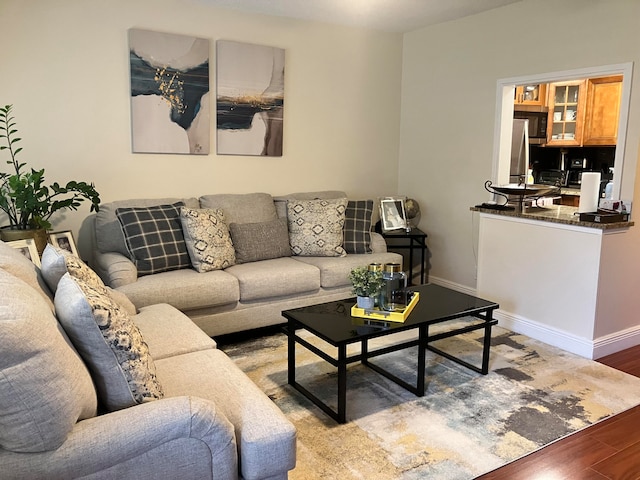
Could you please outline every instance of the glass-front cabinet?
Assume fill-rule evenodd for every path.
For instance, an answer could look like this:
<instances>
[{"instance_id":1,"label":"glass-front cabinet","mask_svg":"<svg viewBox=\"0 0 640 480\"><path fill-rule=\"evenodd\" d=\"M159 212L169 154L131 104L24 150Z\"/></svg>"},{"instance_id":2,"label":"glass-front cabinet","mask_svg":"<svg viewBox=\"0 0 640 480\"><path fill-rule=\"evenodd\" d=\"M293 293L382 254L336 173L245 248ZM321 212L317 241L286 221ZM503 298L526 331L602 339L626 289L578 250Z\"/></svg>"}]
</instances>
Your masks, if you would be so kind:
<instances>
[{"instance_id":1,"label":"glass-front cabinet","mask_svg":"<svg viewBox=\"0 0 640 480\"><path fill-rule=\"evenodd\" d=\"M586 85L584 80L570 82L552 83L549 86L549 112L548 125L552 126L548 130L547 145L577 146L582 144L582 140L583 126L585 114L585 99L586 93L585 89Z\"/></svg>"},{"instance_id":2,"label":"glass-front cabinet","mask_svg":"<svg viewBox=\"0 0 640 480\"><path fill-rule=\"evenodd\" d=\"M524 85L516 86L514 102L515 105L528 105L545 106L547 99L546 95L547 91L547 84L528 84Z\"/></svg>"}]
</instances>

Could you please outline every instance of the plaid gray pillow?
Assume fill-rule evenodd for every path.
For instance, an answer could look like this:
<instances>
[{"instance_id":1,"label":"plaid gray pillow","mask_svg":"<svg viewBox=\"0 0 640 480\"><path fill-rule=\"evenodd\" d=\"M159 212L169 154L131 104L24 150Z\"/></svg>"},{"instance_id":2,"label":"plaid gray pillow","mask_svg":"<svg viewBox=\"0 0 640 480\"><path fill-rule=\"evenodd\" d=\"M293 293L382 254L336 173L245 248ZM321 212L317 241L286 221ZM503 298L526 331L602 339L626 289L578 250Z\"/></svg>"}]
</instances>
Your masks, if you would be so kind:
<instances>
[{"instance_id":1,"label":"plaid gray pillow","mask_svg":"<svg viewBox=\"0 0 640 480\"><path fill-rule=\"evenodd\" d=\"M348 254L363 254L372 252L370 245L371 241L371 234L373 207L373 200L349 200L345 214L344 239L343 247Z\"/></svg>"},{"instance_id":2,"label":"plaid gray pillow","mask_svg":"<svg viewBox=\"0 0 640 480\"><path fill-rule=\"evenodd\" d=\"M180 220L180 207L184 206L184 202L178 202L170 205L162 205L147 207L137 207L117 208L116 214L124 233L127 248L140 276L184 268L191 268L191 263L184 237Z\"/></svg>"}]
</instances>

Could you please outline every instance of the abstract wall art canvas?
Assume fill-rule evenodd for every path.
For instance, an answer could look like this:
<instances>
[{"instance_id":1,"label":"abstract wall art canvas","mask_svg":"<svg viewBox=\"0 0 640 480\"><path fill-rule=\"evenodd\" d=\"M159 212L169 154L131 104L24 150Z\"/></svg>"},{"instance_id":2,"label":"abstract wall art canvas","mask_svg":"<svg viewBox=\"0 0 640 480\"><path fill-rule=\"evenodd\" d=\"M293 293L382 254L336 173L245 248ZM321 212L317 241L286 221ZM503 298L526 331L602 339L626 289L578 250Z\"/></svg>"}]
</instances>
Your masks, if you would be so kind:
<instances>
[{"instance_id":1,"label":"abstract wall art canvas","mask_svg":"<svg viewBox=\"0 0 640 480\"><path fill-rule=\"evenodd\" d=\"M279 48L222 40L218 40L216 52L217 68L217 154L235 155L282 156L283 146L284 74L285 51Z\"/></svg>"},{"instance_id":2,"label":"abstract wall art canvas","mask_svg":"<svg viewBox=\"0 0 640 480\"><path fill-rule=\"evenodd\" d=\"M138 29L129 29L131 94L132 134L132 148L134 153L208 154L210 149L209 60L209 40L190 36L162 33Z\"/></svg>"}]
</instances>

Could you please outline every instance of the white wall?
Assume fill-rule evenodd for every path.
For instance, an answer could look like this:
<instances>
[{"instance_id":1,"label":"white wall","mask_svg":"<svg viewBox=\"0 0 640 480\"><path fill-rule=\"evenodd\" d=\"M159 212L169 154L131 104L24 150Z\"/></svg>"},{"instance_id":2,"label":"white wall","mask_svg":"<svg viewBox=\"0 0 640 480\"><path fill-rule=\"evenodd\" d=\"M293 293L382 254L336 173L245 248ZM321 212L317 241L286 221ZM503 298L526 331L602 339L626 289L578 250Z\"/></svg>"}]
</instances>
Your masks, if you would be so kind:
<instances>
[{"instance_id":1,"label":"white wall","mask_svg":"<svg viewBox=\"0 0 640 480\"><path fill-rule=\"evenodd\" d=\"M622 186L622 198L631 198L636 184L636 167L640 134L640 28L640 0L524 0L517 3L477 15L411 32L404 36L399 193L418 199L422 209L421 228L427 232L431 258L430 278L472 289L476 286L476 269L477 221L468 208L489 198L482 185L492 174L497 79L629 62L635 62ZM621 246L626 254L624 293L637 292L640 285L640 227L633 227ZM616 329L637 321L631 317L634 306L637 313L639 304L622 306L624 319L617 321ZM523 244L523 254L534 255L554 245L530 244L528 252ZM640 209L636 209L632 219L638 221ZM636 201L640 201L640 193L636 192Z\"/></svg>"},{"instance_id":2,"label":"white wall","mask_svg":"<svg viewBox=\"0 0 640 480\"><path fill-rule=\"evenodd\" d=\"M93 180L104 202L119 199L161 196L181 196L213 193L266 191L275 195L301 191L328 189L345 190L352 198L391 195L397 192L402 40L400 35L215 9L192 0L0 0L0 37L1 53L0 104L13 104L24 149L20 157L34 168L46 168L47 181ZM205 156L131 154L127 29L133 27L211 39L211 90L215 93L215 40L222 39L280 47L286 50L284 142L284 156L276 158L215 155L215 105L211 106L212 154ZM54 228L78 231L89 210L85 205L80 212L56 217ZM0 172L7 158L4 151L0 155ZM77 239L82 253L84 238Z\"/></svg>"}]
</instances>

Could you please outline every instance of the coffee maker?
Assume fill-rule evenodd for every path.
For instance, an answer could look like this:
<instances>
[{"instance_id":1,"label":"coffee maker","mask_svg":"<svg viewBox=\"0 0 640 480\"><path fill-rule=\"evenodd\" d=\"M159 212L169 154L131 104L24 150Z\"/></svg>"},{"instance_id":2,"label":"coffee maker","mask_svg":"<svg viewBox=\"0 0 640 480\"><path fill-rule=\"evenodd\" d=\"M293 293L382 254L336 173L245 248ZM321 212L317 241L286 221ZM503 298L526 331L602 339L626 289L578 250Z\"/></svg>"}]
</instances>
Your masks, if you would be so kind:
<instances>
[{"instance_id":1,"label":"coffee maker","mask_svg":"<svg viewBox=\"0 0 640 480\"><path fill-rule=\"evenodd\" d=\"M585 158L580 159L576 158L569 161L567 172L567 187L580 187L582 179L582 173L587 170L587 159Z\"/></svg>"}]
</instances>

